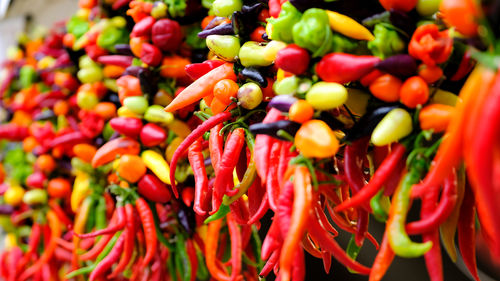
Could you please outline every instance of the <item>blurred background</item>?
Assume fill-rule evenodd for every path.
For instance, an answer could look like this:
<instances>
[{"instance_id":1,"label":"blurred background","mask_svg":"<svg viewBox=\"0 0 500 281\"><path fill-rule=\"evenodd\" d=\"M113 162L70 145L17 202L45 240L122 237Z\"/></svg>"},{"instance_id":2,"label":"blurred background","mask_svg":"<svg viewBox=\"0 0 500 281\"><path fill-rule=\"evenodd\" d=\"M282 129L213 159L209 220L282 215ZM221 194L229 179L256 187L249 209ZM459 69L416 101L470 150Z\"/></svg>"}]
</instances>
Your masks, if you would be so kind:
<instances>
[{"instance_id":1,"label":"blurred background","mask_svg":"<svg viewBox=\"0 0 500 281\"><path fill-rule=\"evenodd\" d=\"M78 0L0 0L0 62L4 60L8 47L16 44L18 36L21 32L30 32L36 28L46 28L57 22L67 19L78 9ZM416 281L429 280L423 259L408 259L396 258L383 280L395 280ZM353 274L337 262L333 260L329 275L325 273L322 262L317 259L307 255L306 266L306 280L367 280L367 277ZM500 265L491 263L488 258L488 250L479 240L478 245L478 263L481 271L480 276L482 281L500 280ZM451 261L447 254L442 251L445 280L461 281L466 280L472 280L465 269L463 262L459 260L456 264ZM377 252L371 243L365 243L357 259L363 264L370 266ZM381 241L384 225L372 220L370 230L377 240ZM349 240L350 236L342 232L337 239L341 246L345 248ZM268 216L261 228L262 239L269 226L270 221ZM1 236L0 241L4 241ZM2 242L0 248L3 248ZM489 277L496 276L496 278Z\"/></svg>"}]
</instances>

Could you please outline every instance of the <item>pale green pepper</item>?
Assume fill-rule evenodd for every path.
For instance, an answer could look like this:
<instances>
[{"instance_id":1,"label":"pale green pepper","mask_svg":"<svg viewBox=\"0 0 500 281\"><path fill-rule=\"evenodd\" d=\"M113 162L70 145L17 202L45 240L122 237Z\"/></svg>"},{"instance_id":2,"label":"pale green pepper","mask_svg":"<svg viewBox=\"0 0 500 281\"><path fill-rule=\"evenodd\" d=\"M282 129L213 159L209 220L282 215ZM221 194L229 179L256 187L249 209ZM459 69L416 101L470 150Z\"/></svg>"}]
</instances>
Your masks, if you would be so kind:
<instances>
[{"instance_id":1,"label":"pale green pepper","mask_svg":"<svg viewBox=\"0 0 500 281\"><path fill-rule=\"evenodd\" d=\"M285 2L282 6L282 8L278 18L268 18L268 26L266 30L267 33L270 38L288 43L292 43L293 41L292 33L290 32L290 28L300 21L301 17L301 13L289 2ZM328 18L327 23L328 25Z\"/></svg>"}]
</instances>

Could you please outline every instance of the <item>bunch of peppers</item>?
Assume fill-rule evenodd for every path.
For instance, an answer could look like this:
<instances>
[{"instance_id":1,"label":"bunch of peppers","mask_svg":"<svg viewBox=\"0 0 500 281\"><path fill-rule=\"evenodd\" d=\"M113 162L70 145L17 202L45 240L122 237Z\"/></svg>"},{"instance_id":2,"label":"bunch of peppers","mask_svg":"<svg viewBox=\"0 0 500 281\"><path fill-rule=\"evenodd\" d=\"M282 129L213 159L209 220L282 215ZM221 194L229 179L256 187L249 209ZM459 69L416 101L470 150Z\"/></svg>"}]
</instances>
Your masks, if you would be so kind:
<instances>
[{"instance_id":1,"label":"bunch of peppers","mask_svg":"<svg viewBox=\"0 0 500 281\"><path fill-rule=\"evenodd\" d=\"M431 281L444 280L441 245L453 261L457 261L456 236L461 257L473 278L479 280L475 254L476 234L480 234L497 260L500 256L500 222L494 218L500 209L498 178L500 169L500 80L498 72L498 7L494 1L452 0L291 1L211 0L198 1L79 0L79 10L67 22L57 24L46 34L24 35L2 66L0 128L2 162L0 167L2 227L7 231L6 248L0 255L0 276L7 280L260 280L273 272L278 281L305 280L305 252L322 260L326 272L331 269L332 257L355 274L369 275L369 280L381 280L396 255L407 258L424 257ZM355 260L366 240L379 250L371 267ZM370 217L386 225L381 242L368 232ZM341 231L353 235L345 251L335 238ZM418 221L408 221L409 211L421 213ZM260 223L271 216L271 226L266 231ZM409 236L420 235L421 242L414 242Z\"/></svg>"}]
</instances>

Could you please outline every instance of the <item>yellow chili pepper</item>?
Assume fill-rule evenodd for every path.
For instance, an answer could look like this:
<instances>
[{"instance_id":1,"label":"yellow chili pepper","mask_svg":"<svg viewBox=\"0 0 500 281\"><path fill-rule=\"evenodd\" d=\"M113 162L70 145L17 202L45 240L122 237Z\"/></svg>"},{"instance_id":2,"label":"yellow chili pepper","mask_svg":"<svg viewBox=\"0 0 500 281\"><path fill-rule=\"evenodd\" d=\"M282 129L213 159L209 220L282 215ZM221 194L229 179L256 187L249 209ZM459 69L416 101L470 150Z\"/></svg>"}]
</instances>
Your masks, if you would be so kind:
<instances>
[{"instance_id":1,"label":"yellow chili pepper","mask_svg":"<svg viewBox=\"0 0 500 281\"><path fill-rule=\"evenodd\" d=\"M191 133L191 130L188 125L184 122L180 120L176 119L174 119L171 123L167 124L169 130L172 130L176 135L180 137L185 138Z\"/></svg>"},{"instance_id":2,"label":"yellow chili pepper","mask_svg":"<svg viewBox=\"0 0 500 281\"><path fill-rule=\"evenodd\" d=\"M360 40L366 40L370 41L375 39L372 33L366 28L362 25L357 22L353 19L349 17L339 13L331 11L326 11L329 19L329 23L331 28L335 31L344 35L348 37Z\"/></svg>"},{"instance_id":3,"label":"yellow chili pepper","mask_svg":"<svg viewBox=\"0 0 500 281\"><path fill-rule=\"evenodd\" d=\"M140 155L145 164L147 168L151 170L160 180L167 184L171 184L169 176L170 174L170 168L168 164L164 158L161 154L155 151L151 150L146 150Z\"/></svg>"},{"instance_id":4,"label":"yellow chili pepper","mask_svg":"<svg viewBox=\"0 0 500 281\"><path fill-rule=\"evenodd\" d=\"M87 174L82 172L78 172L75 178L73 189L70 200L71 208L75 213L78 209L81 203L84 199L90 192L90 178Z\"/></svg>"}]
</instances>

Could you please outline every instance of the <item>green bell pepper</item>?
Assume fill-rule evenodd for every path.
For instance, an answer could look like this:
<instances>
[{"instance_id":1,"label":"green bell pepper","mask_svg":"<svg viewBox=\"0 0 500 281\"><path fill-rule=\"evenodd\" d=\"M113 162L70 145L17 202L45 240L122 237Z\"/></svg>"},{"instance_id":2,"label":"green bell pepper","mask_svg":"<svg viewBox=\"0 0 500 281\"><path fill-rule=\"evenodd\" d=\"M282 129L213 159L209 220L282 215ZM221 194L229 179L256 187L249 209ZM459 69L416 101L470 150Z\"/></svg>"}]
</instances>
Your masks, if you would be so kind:
<instances>
[{"instance_id":1,"label":"green bell pepper","mask_svg":"<svg viewBox=\"0 0 500 281\"><path fill-rule=\"evenodd\" d=\"M288 43L292 43L294 38L293 39L292 34L289 29L301 20L301 14L290 2L285 2L282 6L282 8L278 18L269 18L267 23L270 23L271 29L269 36L274 40L282 41ZM327 26L328 24L328 17L327 19Z\"/></svg>"},{"instance_id":2,"label":"green bell pepper","mask_svg":"<svg viewBox=\"0 0 500 281\"><path fill-rule=\"evenodd\" d=\"M367 43L368 48L372 53L374 55L384 59L395 54L400 53L404 51L406 46L403 40L399 36L396 30L392 28L388 24L384 23L380 23L375 25L374 32L375 39Z\"/></svg>"},{"instance_id":3,"label":"green bell pepper","mask_svg":"<svg viewBox=\"0 0 500 281\"><path fill-rule=\"evenodd\" d=\"M321 56L329 52L331 48L333 39L328 16L325 10L316 8L312 8L305 11L301 18L301 20L293 26L293 39L296 44L313 52L313 57Z\"/></svg>"}]
</instances>

